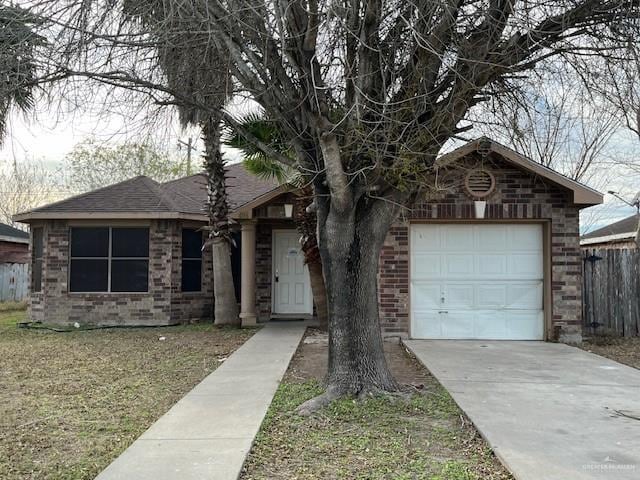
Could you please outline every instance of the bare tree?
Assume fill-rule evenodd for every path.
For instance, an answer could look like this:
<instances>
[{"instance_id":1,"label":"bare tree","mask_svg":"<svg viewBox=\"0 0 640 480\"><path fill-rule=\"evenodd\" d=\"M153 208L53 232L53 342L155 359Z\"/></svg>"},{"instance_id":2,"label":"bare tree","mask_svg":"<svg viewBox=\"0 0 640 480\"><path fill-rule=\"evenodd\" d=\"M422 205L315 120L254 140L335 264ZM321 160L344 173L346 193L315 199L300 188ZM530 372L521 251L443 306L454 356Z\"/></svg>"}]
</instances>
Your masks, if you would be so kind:
<instances>
[{"instance_id":1,"label":"bare tree","mask_svg":"<svg viewBox=\"0 0 640 480\"><path fill-rule=\"evenodd\" d=\"M25 228L25 224L14 222L12 218L15 214L23 212L50 202L58 200L70 192L61 186L57 174L38 161L24 161L22 162L15 162L9 167L0 170L0 222L8 224L21 229Z\"/></svg>"},{"instance_id":2,"label":"bare tree","mask_svg":"<svg viewBox=\"0 0 640 480\"><path fill-rule=\"evenodd\" d=\"M602 186L608 181L602 173L602 167L614 165L618 161L611 144L615 134L621 130L622 123L618 112L610 107L604 99L584 91L583 86L576 78L564 72L555 71L544 78L534 77L527 86L518 92L527 101L497 102L491 116L495 122L489 122L483 130L493 136L498 136L520 153L577 181L589 182L593 179ZM592 177L597 171L597 179Z\"/></svg>"},{"instance_id":3,"label":"bare tree","mask_svg":"<svg viewBox=\"0 0 640 480\"><path fill-rule=\"evenodd\" d=\"M164 13L157 24L141 26L122 15L121 2L70 1L60 8L58 2L41 0L37 9L55 28L57 50L42 63L42 81L81 76L145 93L160 103L188 102L222 117L229 125L241 130L238 120L219 103L185 94L181 88L163 82L163 72L151 67L159 31L184 22L178 45L200 55L225 55L224 72L231 72L235 92L257 102L295 150L294 158L282 155L247 132L242 133L265 154L312 177L318 221L318 239L327 289L329 312L329 367L325 394L302 405L299 412L308 413L342 395L361 395L398 388L384 358L378 315L376 278L379 255L387 232L403 208L434 184L433 165L444 144L473 128L466 120L472 107L488 101L512 101L520 83L532 71L542 71L553 61L572 66L583 82L593 88L595 67L621 78L636 75L640 6L636 0L572 0L515 2L511 0L472 1L456 0L370 0L366 1L268 0L259 3L248 0L163 0L140 2L142 8Z\"/></svg>"},{"instance_id":4,"label":"bare tree","mask_svg":"<svg viewBox=\"0 0 640 480\"><path fill-rule=\"evenodd\" d=\"M137 175L146 175L157 181L166 181L186 175L186 166L172 158L168 153L161 151L152 145L143 143L129 142L118 145L108 145L97 143L93 138L77 144L65 158L65 184L70 191L81 192L95 189L125 180Z\"/></svg>"}]
</instances>

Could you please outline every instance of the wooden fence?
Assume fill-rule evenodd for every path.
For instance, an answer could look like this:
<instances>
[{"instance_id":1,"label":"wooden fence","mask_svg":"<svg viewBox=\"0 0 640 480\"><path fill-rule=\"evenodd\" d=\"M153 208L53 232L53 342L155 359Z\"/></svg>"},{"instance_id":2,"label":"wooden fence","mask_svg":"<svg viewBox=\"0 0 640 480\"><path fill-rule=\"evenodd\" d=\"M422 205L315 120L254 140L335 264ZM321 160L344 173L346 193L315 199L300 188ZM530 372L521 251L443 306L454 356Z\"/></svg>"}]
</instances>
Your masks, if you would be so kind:
<instances>
[{"instance_id":1,"label":"wooden fence","mask_svg":"<svg viewBox=\"0 0 640 480\"><path fill-rule=\"evenodd\" d=\"M640 249L589 249L584 252L583 287L583 322L586 333L593 334L628 336L640 336Z\"/></svg>"},{"instance_id":2,"label":"wooden fence","mask_svg":"<svg viewBox=\"0 0 640 480\"><path fill-rule=\"evenodd\" d=\"M28 264L10 263L0 264L0 301L13 301L18 302L26 299L28 292Z\"/></svg>"}]
</instances>

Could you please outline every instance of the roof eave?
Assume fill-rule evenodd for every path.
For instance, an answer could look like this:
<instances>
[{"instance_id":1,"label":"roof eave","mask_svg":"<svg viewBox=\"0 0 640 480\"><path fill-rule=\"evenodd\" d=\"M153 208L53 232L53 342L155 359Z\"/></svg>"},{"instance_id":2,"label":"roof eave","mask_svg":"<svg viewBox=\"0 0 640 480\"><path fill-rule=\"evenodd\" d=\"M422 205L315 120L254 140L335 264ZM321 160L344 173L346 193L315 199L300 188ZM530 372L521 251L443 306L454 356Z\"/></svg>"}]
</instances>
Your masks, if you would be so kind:
<instances>
[{"instance_id":1,"label":"roof eave","mask_svg":"<svg viewBox=\"0 0 640 480\"><path fill-rule=\"evenodd\" d=\"M17 214L12 217L14 221L28 224L38 220L74 220L78 219L97 220L148 219L173 219L190 220L207 222L209 218L204 214L196 214L180 212L97 212L78 211L80 212L28 212Z\"/></svg>"},{"instance_id":2,"label":"roof eave","mask_svg":"<svg viewBox=\"0 0 640 480\"><path fill-rule=\"evenodd\" d=\"M474 140L450 152L443 155L437 159L437 165L445 165L469 154L477 150L481 143L488 143L491 151L496 153L509 162L571 191L573 203L581 208L584 208L600 204L604 201L603 194L577 181L571 179L514 151L495 141L485 137Z\"/></svg>"},{"instance_id":3,"label":"roof eave","mask_svg":"<svg viewBox=\"0 0 640 480\"><path fill-rule=\"evenodd\" d=\"M0 235L0 241L8 242L10 243L29 244L29 238L16 237L12 236Z\"/></svg>"},{"instance_id":4,"label":"roof eave","mask_svg":"<svg viewBox=\"0 0 640 480\"><path fill-rule=\"evenodd\" d=\"M624 241L632 240L636 237L636 232L627 232L623 233L587 238L580 240L580 245L582 246L601 243L612 243Z\"/></svg>"}]
</instances>

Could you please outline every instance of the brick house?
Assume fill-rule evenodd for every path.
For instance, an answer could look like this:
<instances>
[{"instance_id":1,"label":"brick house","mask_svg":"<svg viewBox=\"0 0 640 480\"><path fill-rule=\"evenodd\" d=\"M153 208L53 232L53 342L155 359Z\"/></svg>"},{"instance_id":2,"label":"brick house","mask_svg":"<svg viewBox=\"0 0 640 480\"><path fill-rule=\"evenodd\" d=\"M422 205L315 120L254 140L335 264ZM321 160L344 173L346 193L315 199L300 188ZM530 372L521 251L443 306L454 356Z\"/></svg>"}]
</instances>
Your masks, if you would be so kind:
<instances>
[{"instance_id":1,"label":"brick house","mask_svg":"<svg viewBox=\"0 0 640 480\"><path fill-rule=\"evenodd\" d=\"M579 210L603 202L601 194L484 137L439 158L437 187L408 208L390 230L380 258L379 293L381 323L383 334L417 338L523 339L579 341L581 329L581 257L579 241ZM34 320L56 323L131 324L169 324L211 317L212 305L211 262L208 254L197 255L203 238L197 229L207 223L202 207L206 199L205 177L197 175L159 185L144 176L18 215L16 219L30 224L33 238L30 314ZM301 318L314 314L308 275L303 262L292 218L294 190L250 176L241 165L228 166L228 191L239 232L232 260L243 325L282 317Z\"/></svg>"},{"instance_id":2,"label":"brick house","mask_svg":"<svg viewBox=\"0 0 640 480\"><path fill-rule=\"evenodd\" d=\"M17 263L24 264L29 262L29 236L28 232L23 231L2 223L0 223L0 264L9 263Z\"/></svg>"}]
</instances>

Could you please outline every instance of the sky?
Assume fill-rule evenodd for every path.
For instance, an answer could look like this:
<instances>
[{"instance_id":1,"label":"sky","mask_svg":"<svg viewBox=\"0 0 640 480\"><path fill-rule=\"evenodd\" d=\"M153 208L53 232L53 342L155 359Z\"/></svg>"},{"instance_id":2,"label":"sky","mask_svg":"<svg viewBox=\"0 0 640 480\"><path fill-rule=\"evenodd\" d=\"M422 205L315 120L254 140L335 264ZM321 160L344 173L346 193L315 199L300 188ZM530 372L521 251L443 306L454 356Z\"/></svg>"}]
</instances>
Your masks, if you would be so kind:
<instances>
[{"instance_id":1,"label":"sky","mask_svg":"<svg viewBox=\"0 0 640 480\"><path fill-rule=\"evenodd\" d=\"M14 161L21 162L37 161L52 173L64 168L64 159L77 143L90 138L109 144L152 139L159 147L167 150L179 159L187 153L177 148L179 140L187 141L188 136L198 140L199 132L195 129L184 131L170 115L155 115L152 128L141 128L148 124L146 115L129 115L125 112L110 112L106 114L76 108L62 113L59 107L54 111L40 107L36 113L27 118L19 114L12 115L9 122L9 132L0 151L0 169L9 167ZM586 231L603 226L635 213L635 209L627 205L610 195L605 195L605 204L584 210L581 217L582 230ZM617 167L610 167L594 176L599 185L592 185L604 193L609 190L616 190L624 198L631 199L640 189L640 173L630 174L626 171L616 171ZM621 131L613 140L618 155L626 155L632 158L640 158L640 142L627 131ZM227 150L226 154L228 161L235 162L240 160L239 152ZM61 188L54 201L76 192L66 192Z\"/></svg>"}]
</instances>

